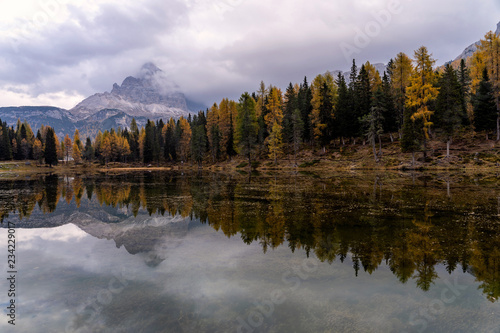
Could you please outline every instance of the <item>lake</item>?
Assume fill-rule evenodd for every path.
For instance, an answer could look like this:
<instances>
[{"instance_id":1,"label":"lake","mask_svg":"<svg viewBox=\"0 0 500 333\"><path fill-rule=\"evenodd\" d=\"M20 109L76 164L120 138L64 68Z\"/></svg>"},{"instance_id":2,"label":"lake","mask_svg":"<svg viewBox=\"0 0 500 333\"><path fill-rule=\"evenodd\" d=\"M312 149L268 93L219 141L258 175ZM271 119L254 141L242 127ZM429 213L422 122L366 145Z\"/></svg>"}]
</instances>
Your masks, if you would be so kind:
<instances>
[{"instance_id":1,"label":"lake","mask_svg":"<svg viewBox=\"0 0 500 333\"><path fill-rule=\"evenodd\" d=\"M0 241L1 261L0 304L2 308L0 332L368 332L500 332L500 176L485 174L469 175L456 172L451 174L350 172L321 175L310 173L277 174L171 173L136 173L65 177L53 175L0 181Z\"/></svg>"}]
</instances>

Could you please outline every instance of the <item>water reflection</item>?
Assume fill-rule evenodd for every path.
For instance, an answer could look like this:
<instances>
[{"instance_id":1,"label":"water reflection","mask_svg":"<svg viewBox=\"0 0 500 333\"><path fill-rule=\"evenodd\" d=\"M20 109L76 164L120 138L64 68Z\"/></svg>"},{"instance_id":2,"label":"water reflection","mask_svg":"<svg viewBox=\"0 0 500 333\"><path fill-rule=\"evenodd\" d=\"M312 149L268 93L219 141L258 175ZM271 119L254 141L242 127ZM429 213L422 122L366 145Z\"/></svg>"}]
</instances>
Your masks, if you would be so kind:
<instances>
[{"instance_id":1,"label":"water reflection","mask_svg":"<svg viewBox=\"0 0 500 333\"><path fill-rule=\"evenodd\" d=\"M448 273L460 269L475 276L482 292L492 303L500 297L500 225L498 215L499 177L469 177L453 175L430 177L426 175L366 175L356 176L349 174L327 178L315 178L308 176L283 177L268 175L254 177L213 174L187 176L171 173L141 173L124 175L105 175L98 177L58 177L54 175L28 180L0 182L0 217L2 221L14 212L22 218L17 226L31 228L49 227L73 223L95 238L114 240L117 247L123 246L131 254L144 254L148 265L153 268L166 259L153 249L163 246L164 238L173 238L188 231L185 218L197 219L229 237L240 237L245 244L259 243L264 253L282 246L288 246L292 252L302 249L308 256L312 253L322 262L352 262L353 275L358 276L361 270L371 274L385 264L402 284L411 282L424 291L428 291L438 278L436 267L442 263ZM30 215L38 211L47 218L29 219ZM139 215L139 211L147 211L149 216ZM65 217L57 219L58 213Z\"/></svg>"}]
</instances>

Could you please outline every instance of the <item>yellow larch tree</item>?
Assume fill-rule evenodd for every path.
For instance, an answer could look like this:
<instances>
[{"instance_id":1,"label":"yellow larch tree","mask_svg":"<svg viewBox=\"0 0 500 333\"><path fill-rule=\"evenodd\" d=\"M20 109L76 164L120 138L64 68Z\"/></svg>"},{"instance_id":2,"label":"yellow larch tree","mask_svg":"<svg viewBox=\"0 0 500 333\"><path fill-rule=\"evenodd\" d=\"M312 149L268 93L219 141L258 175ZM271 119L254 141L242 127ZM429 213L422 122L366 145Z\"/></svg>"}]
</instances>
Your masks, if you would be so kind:
<instances>
[{"instance_id":1,"label":"yellow larch tree","mask_svg":"<svg viewBox=\"0 0 500 333\"><path fill-rule=\"evenodd\" d=\"M426 156L426 142L429 137L429 132L430 128L433 124L431 120L434 111L430 110L429 107L430 103L438 97L439 90L435 85L435 75L433 68L435 61L429 53L426 47L422 46L414 53L415 70L411 78L411 84L406 91L406 107L412 111L411 120L418 125L421 132L420 134L424 145L424 156Z\"/></svg>"},{"instance_id":2,"label":"yellow larch tree","mask_svg":"<svg viewBox=\"0 0 500 333\"><path fill-rule=\"evenodd\" d=\"M187 120L183 117L182 116L179 120L179 125L181 133L180 132L179 151L179 155L182 161L187 161L189 156L190 150L191 139L192 133L190 125Z\"/></svg>"},{"instance_id":3,"label":"yellow larch tree","mask_svg":"<svg viewBox=\"0 0 500 333\"><path fill-rule=\"evenodd\" d=\"M283 99L281 90L275 87L271 87L270 91L267 105L266 105L268 112L265 117L266 125L268 129L269 135L267 139L267 144L269 151L269 157L273 159L275 164L277 163L277 158L282 152L282 148L283 144L282 139Z\"/></svg>"}]
</instances>

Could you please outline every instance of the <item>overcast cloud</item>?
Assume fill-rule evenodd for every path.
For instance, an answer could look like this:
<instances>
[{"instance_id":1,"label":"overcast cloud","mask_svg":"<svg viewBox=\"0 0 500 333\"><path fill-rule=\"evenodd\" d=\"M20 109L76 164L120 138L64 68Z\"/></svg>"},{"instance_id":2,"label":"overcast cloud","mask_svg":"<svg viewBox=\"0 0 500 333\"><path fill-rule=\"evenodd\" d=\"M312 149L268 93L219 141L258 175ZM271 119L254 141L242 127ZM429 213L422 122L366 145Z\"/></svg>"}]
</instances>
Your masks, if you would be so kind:
<instances>
[{"instance_id":1,"label":"overcast cloud","mask_svg":"<svg viewBox=\"0 0 500 333\"><path fill-rule=\"evenodd\" d=\"M7 1L0 3L0 106L33 105L52 105L70 109L84 98L97 92L110 91L113 83L121 83L126 76L135 75L145 62L152 61L192 99L209 105L226 97L237 99L242 92L256 90L260 81L284 87L290 82L301 82L306 75L310 82L313 77L328 70L348 70L354 57L359 65L365 61L385 63L401 51L411 55L421 45L426 45L440 64L455 58L467 46L483 37L486 32L495 29L500 17L500 4L495 0L481 1L459 0L353 0L349 1L315 0L303 1L219 0L23 0L18 2Z\"/></svg>"}]
</instances>

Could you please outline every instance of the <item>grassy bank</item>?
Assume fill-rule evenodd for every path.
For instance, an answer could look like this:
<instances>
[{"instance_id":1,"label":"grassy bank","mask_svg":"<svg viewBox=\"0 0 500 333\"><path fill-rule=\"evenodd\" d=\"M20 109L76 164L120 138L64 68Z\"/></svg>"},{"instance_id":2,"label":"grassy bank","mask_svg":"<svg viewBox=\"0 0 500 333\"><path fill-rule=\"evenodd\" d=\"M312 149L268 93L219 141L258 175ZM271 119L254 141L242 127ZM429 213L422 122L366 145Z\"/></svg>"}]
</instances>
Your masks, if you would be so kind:
<instances>
[{"instance_id":1,"label":"grassy bank","mask_svg":"<svg viewBox=\"0 0 500 333\"><path fill-rule=\"evenodd\" d=\"M416 163L412 165L411 154L402 153L398 143L385 143L382 147L382 154L376 163L372 148L369 144L361 144L332 147L328 149L315 151L304 149L296 157L289 155L278 160L276 164L263 156L257 157L251 166L255 170L264 172L271 171L291 171L326 172L364 170L398 170L403 171L407 170L434 171L459 170L469 172L495 172L500 171L500 144L494 141L464 140L452 144L450 152L450 157L446 157L446 145L438 141L429 142L426 160L421 152L416 153ZM0 178L14 178L31 175L56 173L62 175L112 173L139 171L200 170L197 163L164 163L147 165L135 163L111 163L104 165L97 162L74 165L72 161L52 167L41 165L34 161L9 161L0 163ZM204 162L201 169L211 171L238 172L242 173L251 170L247 160L239 157L231 160L214 163Z\"/></svg>"}]
</instances>

